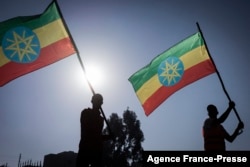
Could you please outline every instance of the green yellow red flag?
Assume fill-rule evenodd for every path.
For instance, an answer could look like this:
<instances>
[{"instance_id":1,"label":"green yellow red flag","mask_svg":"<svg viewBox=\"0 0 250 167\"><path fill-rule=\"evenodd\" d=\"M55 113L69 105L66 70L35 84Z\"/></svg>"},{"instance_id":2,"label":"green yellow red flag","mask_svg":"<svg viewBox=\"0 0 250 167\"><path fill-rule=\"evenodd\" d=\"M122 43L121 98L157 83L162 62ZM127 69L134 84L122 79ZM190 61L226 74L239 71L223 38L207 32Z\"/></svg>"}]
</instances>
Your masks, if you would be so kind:
<instances>
[{"instance_id":1,"label":"green yellow red flag","mask_svg":"<svg viewBox=\"0 0 250 167\"><path fill-rule=\"evenodd\" d=\"M215 67L212 62L209 56L200 33L199 32L183 40L175 45L156 57L147 65L132 75L129 80L132 85L141 104L147 116L150 114L162 103L170 96L180 89L186 86L191 83L196 81L212 73L216 72Z\"/></svg>"},{"instance_id":2,"label":"green yellow red flag","mask_svg":"<svg viewBox=\"0 0 250 167\"><path fill-rule=\"evenodd\" d=\"M15 17L0 23L0 87L12 80L16 78L36 70L60 60L71 55L75 53L75 49L71 39L66 29L61 16L57 8L57 5L53 1L43 13L39 15Z\"/></svg>"}]
</instances>

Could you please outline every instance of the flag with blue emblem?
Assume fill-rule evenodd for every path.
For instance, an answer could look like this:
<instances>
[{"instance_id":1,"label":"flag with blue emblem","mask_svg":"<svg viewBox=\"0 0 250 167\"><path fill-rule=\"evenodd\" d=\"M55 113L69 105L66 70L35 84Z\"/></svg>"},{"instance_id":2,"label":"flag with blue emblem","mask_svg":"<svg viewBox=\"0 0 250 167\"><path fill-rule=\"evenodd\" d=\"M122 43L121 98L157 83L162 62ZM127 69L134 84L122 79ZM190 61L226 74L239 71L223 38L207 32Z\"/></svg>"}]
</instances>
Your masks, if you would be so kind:
<instances>
[{"instance_id":1,"label":"flag with blue emblem","mask_svg":"<svg viewBox=\"0 0 250 167\"><path fill-rule=\"evenodd\" d=\"M61 16L57 8L57 6L53 1L48 7L42 14L38 15L17 17L4 21L0 23L0 87L12 80L16 78L36 70L60 60L71 55L75 53L75 49L70 37L66 29Z\"/></svg>"},{"instance_id":2,"label":"flag with blue emblem","mask_svg":"<svg viewBox=\"0 0 250 167\"><path fill-rule=\"evenodd\" d=\"M215 68L209 56L200 33L199 32L183 40L161 54L156 57L147 65L132 75L129 79L144 110L147 116L153 112L156 108L170 96L177 91L182 88L195 81L215 72Z\"/></svg>"}]
</instances>

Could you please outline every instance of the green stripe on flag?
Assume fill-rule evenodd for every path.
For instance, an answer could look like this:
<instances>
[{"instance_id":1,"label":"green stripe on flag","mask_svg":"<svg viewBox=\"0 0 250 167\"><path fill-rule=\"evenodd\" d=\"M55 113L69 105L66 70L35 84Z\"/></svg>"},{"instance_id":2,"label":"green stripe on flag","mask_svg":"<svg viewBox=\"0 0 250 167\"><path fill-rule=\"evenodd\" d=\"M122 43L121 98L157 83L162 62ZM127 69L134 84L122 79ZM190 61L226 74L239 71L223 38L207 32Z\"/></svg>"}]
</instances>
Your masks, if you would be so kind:
<instances>
[{"instance_id":1,"label":"green stripe on flag","mask_svg":"<svg viewBox=\"0 0 250 167\"><path fill-rule=\"evenodd\" d=\"M10 29L19 26L23 26L27 27L31 29L36 29L54 21L58 19L60 19L60 15L57 10L56 5L55 3L52 3L45 11L44 13L40 15L28 16L21 16L10 19L0 23L0 39L2 39L4 34Z\"/></svg>"}]
</instances>

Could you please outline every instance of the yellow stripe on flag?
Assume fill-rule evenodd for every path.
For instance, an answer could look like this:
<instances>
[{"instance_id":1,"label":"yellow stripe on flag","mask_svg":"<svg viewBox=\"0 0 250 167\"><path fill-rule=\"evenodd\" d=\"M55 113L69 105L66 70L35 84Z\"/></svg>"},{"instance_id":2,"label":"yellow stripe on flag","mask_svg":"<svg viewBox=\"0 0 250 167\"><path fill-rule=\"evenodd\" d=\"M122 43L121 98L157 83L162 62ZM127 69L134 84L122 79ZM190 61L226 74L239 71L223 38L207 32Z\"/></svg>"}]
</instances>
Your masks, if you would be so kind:
<instances>
[{"instance_id":1,"label":"yellow stripe on flag","mask_svg":"<svg viewBox=\"0 0 250 167\"><path fill-rule=\"evenodd\" d=\"M180 60L183 62L184 66L184 70L186 70L193 66L194 66L204 61L209 59L209 57L204 45L203 46L196 48L180 57ZM163 85L159 82L158 75L159 74L155 74L155 75L141 86L141 87L136 93L142 105L154 92L155 92Z\"/></svg>"},{"instance_id":2,"label":"yellow stripe on flag","mask_svg":"<svg viewBox=\"0 0 250 167\"><path fill-rule=\"evenodd\" d=\"M3 66L3 65L8 63L9 61L9 59L5 56L4 55L2 48L1 46L0 49L0 67Z\"/></svg>"},{"instance_id":3,"label":"yellow stripe on flag","mask_svg":"<svg viewBox=\"0 0 250 167\"><path fill-rule=\"evenodd\" d=\"M40 42L41 48L45 47L53 43L66 37L68 37L68 35L65 29L61 19L59 19L51 23L47 24L47 25L34 30L38 37Z\"/></svg>"},{"instance_id":4,"label":"yellow stripe on flag","mask_svg":"<svg viewBox=\"0 0 250 167\"><path fill-rule=\"evenodd\" d=\"M38 28L34 30L33 30L36 34L39 39L40 45L41 48L45 47L54 43L64 38L68 37L67 31L65 29L63 23L61 19L59 19L46 25ZM1 46L0 49L0 67L9 62L11 61L5 56L4 55L2 48Z\"/></svg>"}]
</instances>

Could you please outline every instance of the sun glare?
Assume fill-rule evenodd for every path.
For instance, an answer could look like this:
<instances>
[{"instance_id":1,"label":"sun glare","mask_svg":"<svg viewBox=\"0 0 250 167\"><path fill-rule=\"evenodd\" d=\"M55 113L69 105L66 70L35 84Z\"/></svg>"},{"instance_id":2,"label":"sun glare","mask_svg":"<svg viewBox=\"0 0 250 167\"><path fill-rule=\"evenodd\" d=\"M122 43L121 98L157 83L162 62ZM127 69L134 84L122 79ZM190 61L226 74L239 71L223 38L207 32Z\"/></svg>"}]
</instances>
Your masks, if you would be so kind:
<instances>
[{"instance_id":1,"label":"sun glare","mask_svg":"<svg viewBox=\"0 0 250 167\"><path fill-rule=\"evenodd\" d=\"M85 71L86 69L86 76L90 83L94 88L97 87L101 86L103 84L104 80L104 73L102 69L97 65L94 65L90 64L92 65L87 65Z\"/></svg>"}]
</instances>

